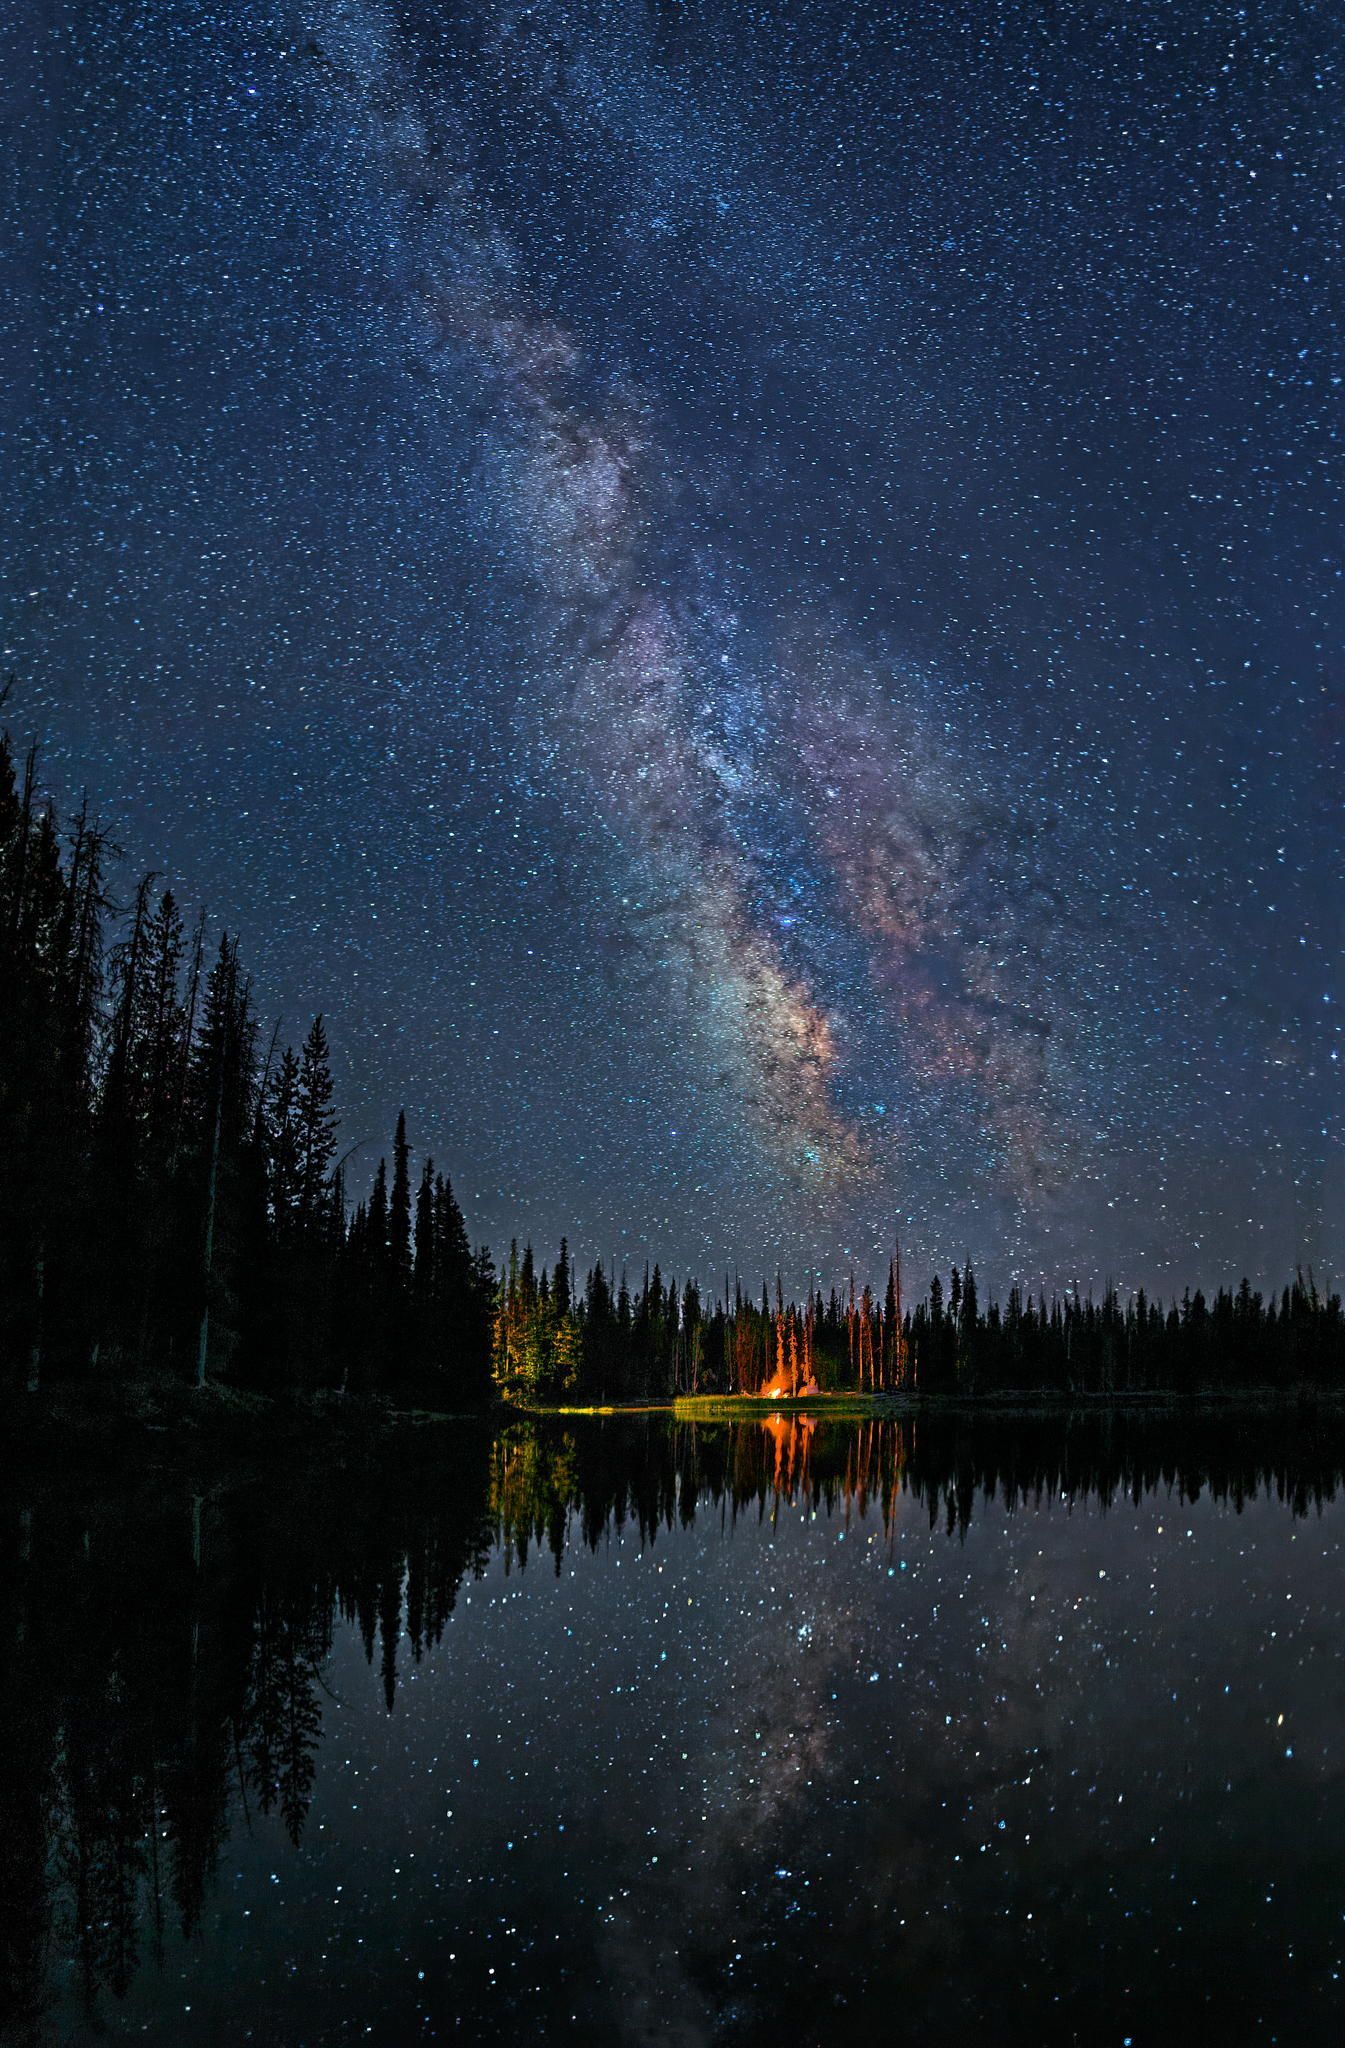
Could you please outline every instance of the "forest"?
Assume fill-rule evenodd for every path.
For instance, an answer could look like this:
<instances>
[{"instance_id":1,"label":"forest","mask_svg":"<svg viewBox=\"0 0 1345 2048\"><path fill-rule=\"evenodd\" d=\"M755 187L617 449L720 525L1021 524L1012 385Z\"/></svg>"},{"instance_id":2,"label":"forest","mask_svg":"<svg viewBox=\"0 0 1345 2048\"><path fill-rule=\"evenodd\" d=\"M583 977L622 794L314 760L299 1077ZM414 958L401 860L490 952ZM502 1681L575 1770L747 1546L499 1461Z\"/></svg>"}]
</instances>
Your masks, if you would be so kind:
<instances>
[{"instance_id":1,"label":"forest","mask_svg":"<svg viewBox=\"0 0 1345 2048\"><path fill-rule=\"evenodd\" d=\"M488 1251L473 1251L450 1180L426 1157L414 1181L403 1119L366 1192L352 1201L339 1146L326 1022L315 1016L298 1048L265 1035L236 937L225 930L209 948L203 915L189 924L172 892L146 874L120 914L110 900L108 839L84 810L65 834L37 792L34 752L18 768L7 736L0 744L0 1343L7 1385L35 1392L49 1375L106 1379L155 1371L197 1386L218 1378L258 1391L327 1389L475 1407L487 1398L494 1273Z\"/></svg>"},{"instance_id":2,"label":"forest","mask_svg":"<svg viewBox=\"0 0 1345 2048\"><path fill-rule=\"evenodd\" d=\"M497 1292L492 1377L502 1397L525 1405L635 1403L717 1394L799 1399L816 1392L979 1398L1016 1392L1099 1394L1345 1386L1345 1328L1339 1295L1324 1297L1302 1273L1268 1300L1245 1281L1208 1299L1198 1290L1167 1306L1140 1291L1123 1302L1117 1292L1035 1298L1013 1287L1004 1304L981 1305L973 1269L952 1267L946 1287L937 1273L914 1307L903 1306L895 1256L883 1296L853 1283L795 1302L764 1286L757 1300L733 1282L709 1305L693 1281L665 1283L657 1264L635 1291L595 1266L577 1299L564 1243L553 1271L537 1270L531 1251L512 1248Z\"/></svg>"},{"instance_id":3,"label":"forest","mask_svg":"<svg viewBox=\"0 0 1345 2048\"><path fill-rule=\"evenodd\" d=\"M1339 1294L1319 1289L1310 1270L1267 1297L1243 1283L1164 1304L1143 1293L982 1299L970 1264L907 1302L896 1248L882 1289L854 1281L792 1301L782 1286L726 1278L714 1294L648 1266L637 1281L599 1261L580 1273L564 1240L549 1266L514 1242L498 1270L488 1246L474 1246L450 1178L430 1157L414 1160L403 1115L367 1186L355 1189L340 1144L326 1019L315 1016L297 1047L268 1032L234 932L212 933L149 874L120 906L112 898L113 848L86 806L64 832L39 786L36 749L19 759L6 733L0 744L0 1374L7 1395L32 1394L56 1380L107 1385L158 1377L190 1387L220 1383L265 1393L323 1393L452 1411L491 1404L584 1406L715 1394L796 1397L827 1391L972 1398L1021 1391L1092 1394L1345 1386L1345 1326Z\"/></svg>"}]
</instances>

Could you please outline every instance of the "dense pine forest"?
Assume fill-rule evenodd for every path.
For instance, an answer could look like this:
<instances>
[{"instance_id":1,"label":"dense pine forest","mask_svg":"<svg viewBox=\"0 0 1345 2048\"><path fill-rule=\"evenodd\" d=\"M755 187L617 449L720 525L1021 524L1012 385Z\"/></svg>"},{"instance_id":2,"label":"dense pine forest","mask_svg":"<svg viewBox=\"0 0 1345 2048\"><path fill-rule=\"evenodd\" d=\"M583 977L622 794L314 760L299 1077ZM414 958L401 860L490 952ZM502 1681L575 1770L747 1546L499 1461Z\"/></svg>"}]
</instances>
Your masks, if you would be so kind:
<instances>
[{"instance_id":1,"label":"dense pine forest","mask_svg":"<svg viewBox=\"0 0 1345 2048\"><path fill-rule=\"evenodd\" d=\"M764 1287L758 1301L733 1283L709 1306L694 1283L665 1283L656 1265L635 1292L595 1267L577 1299L564 1244L553 1272L537 1271L531 1250L509 1253L494 1320L493 1377L504 1398L527 1403L636 1402L718 1394L801 1398L815 1391L973 1398L1015 1392L1102 1394L1345 1386L1345 1325L1339 1295L1323 1296L1309 1273L1267 1300L1246 1282L1209 1300L1199 1291L1167 1306L1139 1292L1123 1302L1111 1287L1099 1302L1090 1296L1035 1298L1013 1287L1004 1306L981 1304L973 1270L952 1268L946 1288L938 1274L913 1309L902 1306L898 1259L893 1260L884 1296L848 1285L797 1304Z\"/></svg>"},{"instance_id":2,"label":"dense pine forest","mask_svg":"<svg viewBox=\"0 0 1345 2048\"><path fill-rule=\"evenodd\" d=\"M0 1364L10 1393L68 1379L99 1384L157 1376L189 1386L219 1382L263 1392L326 1392L453 1409L489 1402L593 1404L719 1394L798 1396L825 1389L973 1397L1019 1390L1082 1394L1345 1385L1345 1328L1340 1299L1303 1273L1269 1299L1243 1285L1166 1304L1136 1296L982 1299L969 1265L907 1304L895 1255L882 1291L854 1284L787 1301L780 1281L757 1292L727 1278L714 1296L648 1268L637 1285L600 1262L579 1273L564 1242L550 1267L514 1244L498 1276L488 1248L474 1248L449 1178L428 1158L414 1161L403 1118L367 1189L352 1188L339 1138L326 1023L316 1016L297 1048L267 1028L233 933L214 935L149 874L119 906L108 882L114 852L86 807L64 832L38 785L35 751L18 762L7 734L0 745Z\"/></svg>"},{"instance_id":3,"label":"dense pine forest","mask_svg":"<svg viewBox=\"0 0 1345 2048\"><path fill-rule=\"evenodd\" d=\"M315 1017L299 1048L266 1037L235 937L226 931L210 944L203 916L189 924L173 894L146 875L120 913L108 896L108 841L85 810L62 835L51 805L39 799L32 751L18 771L8 737L0 746L0 1340L6 1383L34 1390L49 1376L102 1378L158 1372L200 1385L219 1377L258 1391L329 1389L472 1406L486 1400L494 1276L488 1252L473 1252L450 1181L426 1158L414 1179L403 1121L367 1192L352 1203L338 1141L326 1024Z\"/></svg>"}]
</instances>

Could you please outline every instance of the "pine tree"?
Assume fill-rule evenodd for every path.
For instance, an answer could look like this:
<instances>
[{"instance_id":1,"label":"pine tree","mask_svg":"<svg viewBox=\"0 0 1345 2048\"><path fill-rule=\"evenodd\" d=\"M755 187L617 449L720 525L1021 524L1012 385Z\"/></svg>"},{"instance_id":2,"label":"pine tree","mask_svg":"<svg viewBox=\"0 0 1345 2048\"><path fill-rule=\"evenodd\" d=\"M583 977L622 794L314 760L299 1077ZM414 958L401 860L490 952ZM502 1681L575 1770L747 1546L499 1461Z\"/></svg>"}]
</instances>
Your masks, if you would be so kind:
<instances>
[{"instance_id":1,"label":"pine tree","mask_svg":"<svg viewBox=\"0 0 1345 2048\"><path fill-rule=\"evenodd\" d=\"M417 1346L425 1347L430 1337L427 1319L437 1291L436 1258L436 1186L433 1162L428 1155L424 1161L414 1209L412 1288L417 1310Z\"/></svg>"},{"instance_id":2,"label":"pine tree","mask_svg":"<svg viewBox=\"0 0 1345 2048\"><path fill-rule=\"evenodd\" d=\"M303 1162L299 1110L300 1064L292 1048L286 1047L268 1087L266 1107L266 1138L268 1173L268 1202L276 1244L283 1249L293 1246L299 1234L303 1185Z\"/></svg>"},{"instance_id":3,"label":"pine tree","mask_svg":"<svg viewBox=\"0 0 1345 2048\"><path fill-rule=\"evenodd\" d=\"M393 1150L393 1174L388 1216L389 1273L395 1296L399 1302L408 1298L411 1272L411 1226L410 1157L404 1110L398 1115Z\"/></svg>"},{"instance_id":4,"label":"pine tree","mask_svg":"<svg viewBox=\"0 0 1345 2048\"><path fill-rule=\"evenodd\" d=\"M333 1085L323 1016L314 1017L302 1049L297 1095L300 1176L297 1218L300 1233L308 1240L325 1233L329 1210L328 1180L335 1151L336 1119L332 1112Z\"/></svg>"}]
</instances>

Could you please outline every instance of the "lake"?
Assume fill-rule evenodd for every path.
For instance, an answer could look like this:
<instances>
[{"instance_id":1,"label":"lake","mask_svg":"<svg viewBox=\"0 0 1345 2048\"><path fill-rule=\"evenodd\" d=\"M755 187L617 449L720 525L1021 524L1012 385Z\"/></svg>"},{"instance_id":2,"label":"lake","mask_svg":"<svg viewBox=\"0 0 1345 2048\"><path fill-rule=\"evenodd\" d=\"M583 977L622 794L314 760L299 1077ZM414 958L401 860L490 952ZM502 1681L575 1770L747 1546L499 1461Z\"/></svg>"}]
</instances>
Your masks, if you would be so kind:
<instances>
[{"instance_id":1,"label":"lake","mask_svg":"<svg viewBox=\"0 0 1345 2048\"><path fill-rule=\"evenodd\" d=\"M1167 1415L1125 1411L1043 1417L926 1415L850 1423L785 1416L689 1426L655 1414L411 1432L360 1461L190 1471L168 1458L122 1483L70 1471L7 1480L0 1565L0 1871L4 1989L13 2040L292 2044L504 2040L701 2044L937 2033L944 2039L1150 2044L1217 2029L1228 2041L1324 2042L1345 2028L1345 1431L1311 1413Z\"/></svg>"}]
</instances>

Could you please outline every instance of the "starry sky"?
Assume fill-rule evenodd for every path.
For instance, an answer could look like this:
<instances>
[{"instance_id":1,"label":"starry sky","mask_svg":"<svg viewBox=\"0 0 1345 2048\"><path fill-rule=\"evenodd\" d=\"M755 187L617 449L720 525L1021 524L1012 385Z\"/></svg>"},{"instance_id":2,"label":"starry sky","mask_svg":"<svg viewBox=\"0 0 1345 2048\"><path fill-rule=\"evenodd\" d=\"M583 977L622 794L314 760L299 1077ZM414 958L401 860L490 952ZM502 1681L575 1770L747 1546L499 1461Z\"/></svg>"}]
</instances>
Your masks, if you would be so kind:
<instances>
[{"instance_id":1,"label":"starry sky","mask_svg":"<svg viewBox=\"0 0 1345 2048\"><path fill-rule=\"evenodd\" d=\"M370 1164L403 1102L413 1138L452 1171L475 1234L715 1272L882 1270L896 1231L916 1272L969 1255L986 1278L1174 1286L1345 1264L1340 1128L1342 630L1339 114L1345 25L1328 6L673 0L218 5L112 0L10 17L11 152L3 210L7 321L4 665L20 679L11 722L47 738L48 780L67 805L87 783L132 868L154 866L240 933L265 1014L330 1016L348 1142Z\"/></svg>"}]
</instances>

